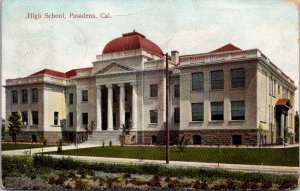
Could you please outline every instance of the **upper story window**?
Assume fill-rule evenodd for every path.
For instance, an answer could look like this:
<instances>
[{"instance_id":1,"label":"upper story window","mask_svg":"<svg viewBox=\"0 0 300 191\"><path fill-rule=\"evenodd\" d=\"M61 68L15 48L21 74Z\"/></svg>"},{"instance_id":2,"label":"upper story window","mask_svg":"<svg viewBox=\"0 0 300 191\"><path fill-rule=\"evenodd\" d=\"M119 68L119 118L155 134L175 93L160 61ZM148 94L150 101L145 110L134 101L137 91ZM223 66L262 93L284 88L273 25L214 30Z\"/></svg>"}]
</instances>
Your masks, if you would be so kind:
<instances>
[{"instance_id":1,"label":"upper story window","mask_svg":"<svg viewBox=\"0 0 300 191\"><path fill-rule=\"evenodd\" d=\"M204 88L204 76L203 72L200 72L196 73L192 73L192 91L196 91L203 90Z\"/></svg>"},{"instance_id":2,"label":"upper story window","mask_svg":"<svg viewBox=\"0 0 300 191\"><path fill-rule=\"evenodd\" d=\"M82 101L88 101L88 90L82 90Z\"/></svg>"},{"instance_id":3,"label":"upper story window","mask_svg":"<svg viewBox=\"0 0 300 191\"><path fill-rule=\"evenodd\" d=\"M276 88L277 84L276 86L276 80L274 78L273 83L273 96L276 96Z\"/></svg>"},{"instance_id":4,"label":"upper story window","mask_svg":"<svg viewBox=\"0 0 300 191\"><path fill-rule=\"evenodd\" d=\"M11 112L11 115L14 116L18 116L18 112Z\"/></svg>"},{"instance_id":5,"label":"upper story window","mask_svg":"<svg viewBox=\"0 0 300 191\"><path fill-rule=\"evenodd\" d=\"M20 92L22 92L22 103L28 103L28 90L26 89L24 89Z\"/></svg>"},{"instance_id":6,"label":"upper story window","mask_svg":"<svg viewBox=\"0 0 300 191\"><path fill-rule=\"evenodd\" d=\"M158 97L158 85L157 84L154 84L150 85L150 97Z\"/></svg>"},{"instance_id":7,"label":"upper story window","mask_svg":"<svg viewBox=\"0 0 300 191\"><path fill-rule=\"evenodd\" d=\"M218 70L220 71L212 71L211 74L211 89L224 89L224 74L222 70Z\"/></svg>"},{"instance_id":8,"label":"upper story window","mask_svg":"<svg viewBox=\"0 0 300 191\"><path fill-rule=\"evenodd\" d=\"M191 104L192 114L192 121L203 121L204 119L204 112L203 103L193 103Z\"/></svg>"},{"instance_id":9,"label":"upper story window","mask_svg":"<svg viewBox=\"0 0 300 191\"><path fill-rule=\"evenodd\" d=\"M174 85L174 96L175 98L179 98L180 96L180 86L181 85L178 84Z\"/></svg>"},{"instance_id":10,"label":"upper story window","mask_svg":"<svg viewBox=\"0 0 300 191\"><path fill-rule=\"evenodd\" d=\"M32 102L38 102L38 89L37 88L33 88L32 90L31 88Z\"/></svg>"},{"instance_id":11,"label":"upper story window","mask_svg":"<svg viewBox=\"0 0 300 191\"><path fill-rule=\"evenodd\" d=\"M211 120L224 120L224 106L223 102L211 102Z\"/></svg>"},{"instance_id":12,"label":"upper story window","mask_svg":"<svg viewBox=\"0 0 300 191\"><path fill-rule=\"evenodd\" d=\"M280 88L281 88L279 84L278 86L278 90L277 88L278 92L278 94L279 96L281 92Z\"/></svg>"},{"instance_id":13,"label":"upper story window","mask_svg":"<svg viewBox=\"0 0 300 191\"><path fill-rule=\"evenodd\" d=\"M245 101L231 101L231 120L245 120Z\"/></svg>"},{"instance_id":14,"label":"upper story window","mask_svg":"<svg viewBox=\"0 0 300 191\"><path fill-rule=\"evenodd\" d=\"M180 109L181 108L178 107L174 108L174 123L178 123L176 124L180 123Z\"/></svg>"},{"instance_id":15,"label":"upper story window","mask_svg":"<svg viewBox=\"0 0 300 191\"><path fill-rule=\"evenodd\" d=\"M17 104L18 102L18 91L16 90L12 90L12 102L13 104Z\"/></svg>"},{"instance_id":16,"label":"upper story window","mask_svg":"<svg viewBox=\"0 0 300 191\"><path fill-rule=\"evenodd\" d=\"M74 95L75 94L71 93L69 95L69 104L73 104Z\"/></svg>"},{"instance_id":17,"label":"upper story window","mask_svg":"<svg viewBox=\"0 0 300 191\"><path fill-rule=\"evenodd\" d=\"M39 124L39 120L38 111L32 111L32 124L34 125L38 125Z\"/></svg>"},{"instance_id":18,"label":"upper story window","mask_svg":"<svg viewBox=\"0 0 300 191\"><path fill-rule=\"evenodd\" d=\"M150 123L156 124L157 122L158 124L158 114L157 110L150 110Z\"/></svg>"},{"instance_id":19,"label":"upper story window","mask_svg":"<svg viewBox=\"0 0 300 191\"><path fill-rule=\"evenodd\" d=\"M231 88L244 88L245 86L245 69L241 68L237 68L239 69L231 69Z\"/></svg>"},{"instance_id":20,"label":"upper story window","mask_svg":"<svg viewBox=\"0 0 300 191\"><path fill-rule=\"evenodd\" d=\"M59 112L54 112L54 125L58 125L59 117Z\"/></svg>"}]
</instances>

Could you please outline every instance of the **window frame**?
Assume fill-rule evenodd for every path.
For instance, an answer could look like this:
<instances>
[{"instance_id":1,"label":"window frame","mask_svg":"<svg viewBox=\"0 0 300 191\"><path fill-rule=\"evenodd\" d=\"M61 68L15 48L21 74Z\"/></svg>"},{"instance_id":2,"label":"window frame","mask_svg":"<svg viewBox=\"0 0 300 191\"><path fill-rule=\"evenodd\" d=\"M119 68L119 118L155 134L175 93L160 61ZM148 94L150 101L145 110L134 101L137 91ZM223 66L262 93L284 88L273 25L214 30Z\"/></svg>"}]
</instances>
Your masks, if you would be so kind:
<instances>
[{"instance_id":1,"label":"window frame","mask_svg":"<svg viewBox=\"0 0 300 191\"><path fill-rule=\"evenodd\" d=\"M245 88L245 83L246 79L245 81L246 75L246 70L243 68L234 68L230 70L231 86L232 89L240 89ZM235 71L243 71L243 75L244 76L240 77L233 76ZM242 85L239 84L241 83ZM239 85L236 85L237 84Z\"/></svg>"},{"instance_id":2,"label":"window frame","mask_svg":"<svg viewBox=\"0 0 300 191\"><path fill-rule=\"evenodd\" d=\"M150 84L150 88L149 86L150 90L150 96L149 94L150 98L157 98L158 96L158 84ZM153 90L152 92L153 89L151 88L155 87L156 88L156 92L155 95L152 95L153 93L152 94Z\"/></svg>"},{"instance_id":3,"label":"window frame","mask_svg":"<svg viewBox=\"0 0 300 191\"><path fill-rule=\"evenodd\" d=\"M149 113L150 120L150 124L158 124L158 110L154 109L152 110L150 110ZM153 116L152 113L155 114L156 119L155 117L156 120L154 121L152 121L153 117L152 119Z\"/></svg>"},{"instance_id":4,"label":"window frame","mask_svg":"<svg viewBox=\"0 0 300 191\"><path fill-rule=\"evenodd\" d=\"M174 124L180 124L180 107L174 107Z\"/></svg>"},{"instance_id":5,"label":"window frame","mask_svg":"<svg viewBox=\"0 0 300 191\"><path fill-rule=\"evenodd\" d=\"M73 105L74 103L74 94L73 93L69 93L69 105Z\"/></svg>"},{"instance_id":6,"label":"window frame","mask_svg":"<svg viewBox=\"0 0 300 191\"><path fill-rule=\"evenodd\" d=\"M193 72L191 76L191 87L192 91L203 91L204 89L204 73L202 72ZM194 84L197 83L197 80L199 81L198 84L199 82L198 86L199 84L199 88L195 88L198 87ZM199 79L196 79L197 74L198 75L200 75L200 78Z\"/></svg>"},{"instance_id":7,"label":"window frame","mask_svg":"<svg viewBox=\"0 0 300 191\"><path fill-rule=\"evenodd\" d=\"M174 98L180 98L180 84L175 84L174 87Z\"/></svg>"},{"instance_id":8,"label":"window frame","mask_svg":"<svg viewBox=\"0 0 300 191\"><path fill-rule=\"evenodd\" d=\"M210 103L211 107L211 121L224 121L224 101L219 101L221 102L212 102ZM216 104L219 103L217 104L222 103L222 108L223 108L222 113L222 119L215 119L215 118L217 114L213 114L213 112L221 112L219 111L213 111L213 107L216 106L216 107L220 107L221 105L217 106L212 104Z\"/></svg>"},{"instance_id":9,"label":"window frame","mask_svg":"<svg viewBox=\"0 0 300 191\"><path fill-rule=\"evenodd\" d=\"M37 111L33 111L31 112L32 116L32 125L39 125L39 112ZM35 120L34 116L35 118L35 114L37 114L36 117L37 117Z\"/></svg>"},{"instance_id":10,"label":"window frame","mask_svg":"<svg viewBox=\"0 0 300 191\"><path fill-rule=\"evenodd\" d=\"M54 117L53 120L54 118L53 122L54 126L59 126L59 112L55 111L54 113Z\"/></svg>"},{"instance_id":11,"label":"window frame","mask_svg":"<svg viewBox=\"0 0 300 191\"><path fill-rule=\"evenodd\" d=\"M84 113L82 113L82 123L81 121L82 126L87 125L88 125L89 119L88 113L86 112ZM84 119L84 115L86 115L87 119L85 121ZM83 122L87 121L87 123L86 124Z\"/></svg>"},{"instance_id":12,"label":"window frame","mask_svg":"<svg viewBox=\"0 0 300 191\"><path fill-rule=\"evenodd\" d=\"M232 101L230 102L231 106L231 120L234 121L242 121L246 120L246 111L245 104L245 100L235 100L237 101ZM244 104L243 107L243 111L241 110L236 110L238 109L233 110L233 106L234 104L232 103L237 103L239 102ZM241 111L243 112L243 116L239 115L241 116L235 116L234 117L233 112L238 112ZM232 118L235 117L236 117L236 119ZM240 117L243 117L241 120Z\"/></svg>"},{"instance_id":13,"label":"window frame","mask_svg":"<svg viewBox=\"0 0 300 191\"><path fill-rule=\"evenodd\" d=\"M16 90L12 90L12 104L18 104L18 91Z\"/></svg>"},{"instance_id":14,"label":"window frame","mask_svg":"<svg viewBox=\"0 0 300 191\"><path fill-rule=\"evenodd\" d=\"M82 90L81 92L82 100L81 98L82 102L88 102L89 98L89 94L88 96L89 93L88 92L90 91L86 90Z\"/></svg>"},{"instance_id":15,"label":"window frame","mask_svg":"<svg viewBox=\"0 0 300 191\"><path fill-rule=\"evenodd\" d=\"M224 71L222 70L214 70L216 71L211 71L210 74L210 89L213 90L224 90ZM217 76L216 73L221 73L222 79L213 79L213 77ZM213 86L217 86L216 83L217 85L219 81L220 85L222 81L222 86L221 88L215 87Z\"/></svg>"},{"instance_id":16,"label":"window frame","mask_svg":"<svg viewBox=\"0 0 300 191\"><path fill-rule=\"evenodd\" d=\"M68 119L69 127L73 127L74 125L74 116L73 112L69 112L68 117L69 121ZM72 117L71 118L71 116L72 116Z\"/></svg>"},{"instance_id":17,"label":"window frame","mask_svg":"<svg viewBox=\"0 0 300 191\"><path fill-rule=\"evenodd\" d=\"M28 103L28 90L26 89L22 89L21 92L22 100L21 98L22 103Z\"/></svg>"},{"instance_id":18,"label":"window frame","mask_svg":"<svg viewBox=\"0 0 300 191\"><path fill-rule=\"evenodd\" d=\"M23 111L21 112L22 124L24 125L28 125L28 112L27 111ZM24 114L26 114L26 121L24 121ZM23 123L26 122L26 124Z\"/></svg>"},{"instance_id":19,"label":"window frame","mask_svg":"<svg viewBox=\"0 0 300 191\"><path fill-rule=\"evenodd\" d=\"M203 122L204 120L204 103L202 102L199 102L195 103L191 103L191 121L194 122ZM203 111L198 111L198 113L200 113L199 117L198 115L199 119L196 119L194 118L198 116L195 116L196 112L195 114L196 111L194 111L194 106L195 108L196 104L200 106L200 110L201 110ZM202 106L202 110L201 108ZM202 115L200 114L202 113Z\"/></svg>"},{"instance_id":20,"label":"window frame","mask_svg":"<svg viewBox=\"0 0 300 191\"><path fill-rule=\"evenodd\" d=\"M31 91L31 96L32 100L31 98L32 103L37 103L39 99L39 97L38 88L32 88Z\"/></svg>"}]
</instances>

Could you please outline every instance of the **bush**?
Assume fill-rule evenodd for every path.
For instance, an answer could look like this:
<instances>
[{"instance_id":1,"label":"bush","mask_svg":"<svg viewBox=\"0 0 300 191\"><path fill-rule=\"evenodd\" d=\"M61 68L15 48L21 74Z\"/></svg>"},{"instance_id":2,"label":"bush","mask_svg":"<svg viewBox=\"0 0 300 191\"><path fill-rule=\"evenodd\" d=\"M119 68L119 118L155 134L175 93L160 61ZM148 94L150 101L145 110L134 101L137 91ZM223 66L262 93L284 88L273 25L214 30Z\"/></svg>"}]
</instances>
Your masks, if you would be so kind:
<instances>
[{"instance_id":1,"label":"bush","mask_svg":"<svg viewBox=\"0 0 300 191\"><path fill-rule=\"evenodd\" d=\"M57 148L57 153L62 153L63 150L62 149L63 142L61 138L59 141L59 146Z\"/></svg>"},{"instance_id":2,"label":"bush","mask_svg":"<svg viewBox=\"0 0 300 191\"><path fill-rule=\"evenodd\" d=\"M109 141L109 146L112 146L112 141Z\"/></svg>"},{"instance_id":3,"label":"bush","mask_svg":"<svg viewBox=\"0 0 300 191\"><path fill-rule=\"evenodd\" d=\"M47 139L43 136L41 139L42 144L45 146L47 145Z\"/></svg>"},{"instance_id":4,"label":"bush","mask_svg":"<svg viewBox=\"0 0 300 191\"><path fill-rule=\"evenodd\" d=\"M186 148L187 143L188 145L188 141L183 135L178 142L177 145L177 146L180 152L184 152Z\"/></svg>"}]
</instances>

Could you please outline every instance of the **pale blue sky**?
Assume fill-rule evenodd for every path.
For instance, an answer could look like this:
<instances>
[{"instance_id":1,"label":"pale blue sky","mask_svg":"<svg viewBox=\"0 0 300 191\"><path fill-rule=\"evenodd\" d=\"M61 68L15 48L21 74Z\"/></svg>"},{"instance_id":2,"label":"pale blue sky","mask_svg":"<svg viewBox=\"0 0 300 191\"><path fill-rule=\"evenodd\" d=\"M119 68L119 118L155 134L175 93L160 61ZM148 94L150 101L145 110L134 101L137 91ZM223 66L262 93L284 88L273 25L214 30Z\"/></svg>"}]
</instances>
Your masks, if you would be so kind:
<instances>
[{"instance_id":1,"label":"pale blue sky","mask_svg":"<svg viewBox=\"0 0 300 191\"><path fill-rule=\"evenodd\" d=\"M298 14L295 5L283 0L195 0L169 0L143 1L133 0L129 1L115 0L110 1L90 0L6 0L3 4L3 25L2 29L3 43L3 85L7 78L23 77L42 69L47 68L64 72L74 68L90 66L96 55L101 53L106 43L111 40L135 29L160 46L164 52L177 50L182 54L200 53L212 50L229 43L233 44L243 49L258 48L298 84L299 80ZM44 13L64 13L68 16L69 12L80 13L109 13L113 17L109 19L45 19L35 20L27 19L27 12ZM5 100L2 94L3 104ZM4 111L4 104L1 110ZM298 98L296 108L298 107Z\"/></svg>"}]
</instances>

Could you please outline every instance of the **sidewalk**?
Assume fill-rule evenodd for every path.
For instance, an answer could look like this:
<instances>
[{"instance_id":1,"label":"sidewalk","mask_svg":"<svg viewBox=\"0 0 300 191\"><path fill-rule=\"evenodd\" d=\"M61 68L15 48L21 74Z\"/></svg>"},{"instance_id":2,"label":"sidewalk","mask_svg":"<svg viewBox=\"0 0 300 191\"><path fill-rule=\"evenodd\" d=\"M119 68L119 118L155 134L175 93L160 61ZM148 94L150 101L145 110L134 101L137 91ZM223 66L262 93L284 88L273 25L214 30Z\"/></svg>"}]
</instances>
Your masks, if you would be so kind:
<instances>
[{"instance_id":1,"label":"sidewalk","mask_svg":"<svg viewBox=\"0 0 300 191\"><path fill-rule=\"evenodd\" d=\"M232 171L251 172L271 173L290 174L299 174L299 167L276 166L258 165L233 164L228 164L220 163L219 165L216 163L192 162L178 161L170 161L169 165L162 160L145 160L125 158L120 158L98 157L81 156L59 155L51 155L52 157L59 158L71 158L75 160L83 161L88 162L94 162L112 164L143 164L160 165L175 168L192 168L215 169L223 169ZM30 149L16 150L6 151L2 151L2 155L8 155L12 156L17 155L32 155L37 153L55 151L57 150L57 147L47 147L43 148L36 148L32 149L30 154ZM69 145L67 146L63 146L63 150L77 149L76 145ZM84 148L95 147L95 145L79 144L78 148Z\"/></svg>"}]
</instances>

